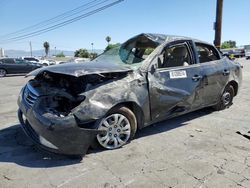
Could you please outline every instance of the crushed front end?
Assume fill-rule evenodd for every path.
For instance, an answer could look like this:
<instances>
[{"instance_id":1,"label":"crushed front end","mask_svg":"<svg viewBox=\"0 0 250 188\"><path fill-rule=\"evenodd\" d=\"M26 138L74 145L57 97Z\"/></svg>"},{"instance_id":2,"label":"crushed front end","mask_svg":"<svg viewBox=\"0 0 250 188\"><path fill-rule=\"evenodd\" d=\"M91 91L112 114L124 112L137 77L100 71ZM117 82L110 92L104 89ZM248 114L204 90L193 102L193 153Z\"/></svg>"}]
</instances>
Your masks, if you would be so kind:
<instances>
[{"instance_id":1,"label":"crushed front end","mask_svg":"<svg viewBox=\"0 0 250 188\"><path fill-rule=\"evenodd\" d=\"M52 152L69 155L84 155L87 151L89 147L96 137L97 134L102 133L102 131L95 129L97 118L91 118L91 115L87 116L84 118L77 118L72 111L82 103L84 103L85 97L83 94L85 91L90 90L97 85L109 79L100 75L89 75L81 77L76 77L68 75L46 72L39 74L33 79L28 82L21 91L18 100L19 109L18 112L18 117L22 127L26 134L38 145L44 149ZM92 114L89 110L86 114Z\"/></svg>"}]
</instances>

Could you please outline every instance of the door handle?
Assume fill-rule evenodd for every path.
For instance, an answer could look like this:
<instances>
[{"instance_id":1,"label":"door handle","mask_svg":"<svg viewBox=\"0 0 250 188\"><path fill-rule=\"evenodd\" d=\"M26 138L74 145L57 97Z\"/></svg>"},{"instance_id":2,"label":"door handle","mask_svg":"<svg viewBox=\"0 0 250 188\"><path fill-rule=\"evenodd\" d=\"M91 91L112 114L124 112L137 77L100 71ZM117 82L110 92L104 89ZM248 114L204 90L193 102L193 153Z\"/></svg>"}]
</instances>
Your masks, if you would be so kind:
<instances>
[{"instance_id":1,"label":"door handle","mask_svg":"<svg viewBox=\"0 0 250 188\"><path fill-rule=\"evenodd\" d=\"M223 72L223 75L226 76L230 74L230 71L225 69Z\"/></svg>"},{"instance_id":2,"label":"door handle","mask_svg":"<svg viewBox=\"0 0 250 188\"><path fill-rule=\"evenodd\" d=\"M198 75L194 75L192 78L193 81L198 81L203 77L199 75Z\"/></svg>"}]
</instances>

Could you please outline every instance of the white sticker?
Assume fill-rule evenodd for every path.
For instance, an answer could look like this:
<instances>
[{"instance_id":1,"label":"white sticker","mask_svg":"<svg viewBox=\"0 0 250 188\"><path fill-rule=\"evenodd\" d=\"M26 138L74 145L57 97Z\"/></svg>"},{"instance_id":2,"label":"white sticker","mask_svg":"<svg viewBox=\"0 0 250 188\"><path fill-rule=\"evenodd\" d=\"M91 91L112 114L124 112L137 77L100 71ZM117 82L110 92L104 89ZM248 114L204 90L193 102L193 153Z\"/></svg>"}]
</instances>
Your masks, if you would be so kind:
<instances>
[{"instance_id":1,"label":"white sticker","mask_svg":"<svg viewBox=\"0 0 250 188\"><path fill-rule=\"evenodd\" d=\"M185 70L179 70L177 71L170 71L170 79L185 78L187 78L187 75Z\"/></svg>"}]
</instances>

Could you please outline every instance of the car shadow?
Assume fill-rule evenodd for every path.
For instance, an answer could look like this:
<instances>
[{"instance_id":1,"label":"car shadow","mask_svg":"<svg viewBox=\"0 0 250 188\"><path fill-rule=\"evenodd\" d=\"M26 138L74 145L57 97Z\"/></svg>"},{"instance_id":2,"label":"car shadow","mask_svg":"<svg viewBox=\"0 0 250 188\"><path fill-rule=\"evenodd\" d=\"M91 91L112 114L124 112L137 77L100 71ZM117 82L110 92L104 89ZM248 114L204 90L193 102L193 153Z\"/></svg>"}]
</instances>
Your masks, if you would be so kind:
<instances>
[{"instance_id":1,"label":"car shadow","mask_svg":"<svg viewBox=\"0 0 250 188\"><path fill-rule=\"evenodd\" d=\"M47 168L59 166L65 166L79 163L83 159L79 158L75 158L73 159L66 156L50 153L43 150L38 149L28 137L24 133L19 125L14 125L7 128L0 130L0 162L16 163L21 166L24 166L32 168ZM206 108L201 110L197 111L184 115L155 124L147 127L137 132L135 139L140 139L140 138L164 132L186 125L188 121L209 114L214 111L210 108ZM89 149L87 155L97 153L104 151L104 150L100 148L94 149Z\"/></svg>"},{"instance_id":2,"label":"car shadow","mask_svg":"<svg viewBox=\"0 0 250 188\"><path fill-rule=\"evenodd\" d=\"M33 143L25 134L21 129L20 125L14 125L7 128L0 130L0 162L15 163L19 165L34 168L47 168L59 166L65 166L75 164L80 162L82 158L76 158L72 159L62 155L53 154L42 150L36 147Z\"/></svg>"},{"instance_id":3,"label":"car shadow","mask_svg":"<svg viewBox=\"0 0 250 188\"><path fill-rule=\"evenodd\" d=\"M193 119L195 119L199 117L205 116L215 111L210 107L208 108L206 108L196 111L183 115L157 123L150 126L146 127L139 131L138 132L135 137L135 139L139 139L139 138L156 134L174 129L188 124L187 122Z\"/></svg>"}]
</instances>

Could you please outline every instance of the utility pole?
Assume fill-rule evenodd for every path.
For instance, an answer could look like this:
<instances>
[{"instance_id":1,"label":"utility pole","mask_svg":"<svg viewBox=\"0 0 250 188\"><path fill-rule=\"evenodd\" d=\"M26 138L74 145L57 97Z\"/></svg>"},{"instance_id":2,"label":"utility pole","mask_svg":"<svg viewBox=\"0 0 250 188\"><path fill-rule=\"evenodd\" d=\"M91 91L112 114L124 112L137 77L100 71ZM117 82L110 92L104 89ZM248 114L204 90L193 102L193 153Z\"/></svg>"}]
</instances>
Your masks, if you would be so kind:
<instances>
[{"instance_id":1,"label":"utility pole","mask_svg":"<svg viewBox=\"0 0 250 188\"><path fill-rule=\"evenodd\" d=\"M54 47L55 51L55 57L56 55L56 47Z\"/></svg>"},{"instance_id":2,"label":"utility pole","mask_svg":"<svg viewBox=\"0 0 250 188\"><path fill-rule=\"evenodd\" d=\"M31 41L29 42L30 48L30 54L32 58L32 45Z\"/></svg>"},{"instance_id":3,"label":"utility pole","mask_svg":"<svg viewBox=\"0 0 250 188\"><path fill-rule=\"evenodd\" d=\"M223 0L217 0L216 13L216 21L214 25L215 32L215 36L214 45L219 49L220 49L221 43L221 38L222 22L222 16L223 4Z\"/></svg>"},{"instance_id":4,"label":"utility pole","mask_svg":"<svg viewBox=\"0 0 250 188\"><path fill-rule=\"evenodd\" d=\"M94 43L91 43L92 49L92 54L93 52L93 47Z\"/></svg>"}]
</instances>

